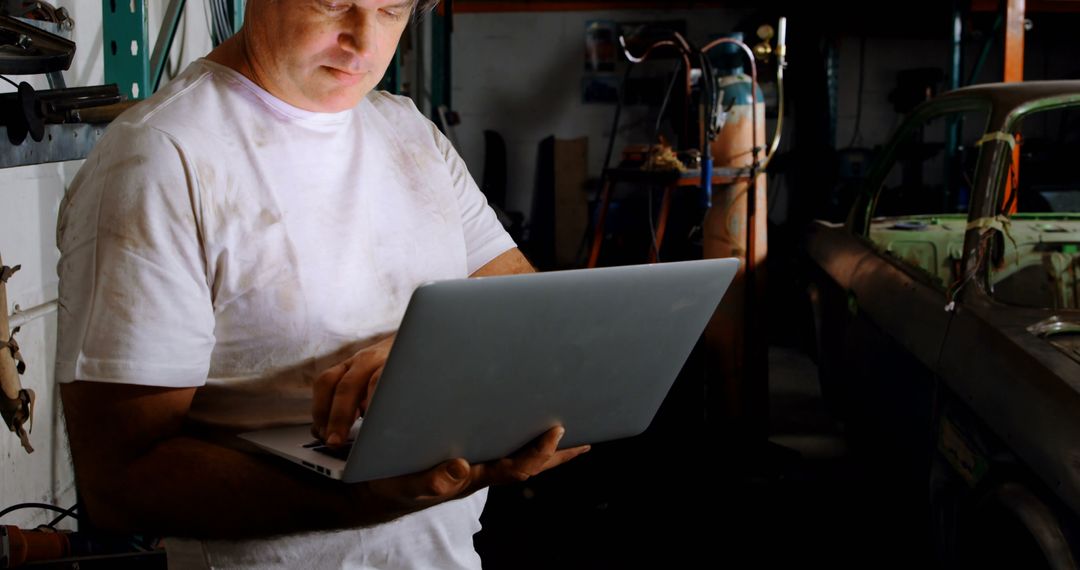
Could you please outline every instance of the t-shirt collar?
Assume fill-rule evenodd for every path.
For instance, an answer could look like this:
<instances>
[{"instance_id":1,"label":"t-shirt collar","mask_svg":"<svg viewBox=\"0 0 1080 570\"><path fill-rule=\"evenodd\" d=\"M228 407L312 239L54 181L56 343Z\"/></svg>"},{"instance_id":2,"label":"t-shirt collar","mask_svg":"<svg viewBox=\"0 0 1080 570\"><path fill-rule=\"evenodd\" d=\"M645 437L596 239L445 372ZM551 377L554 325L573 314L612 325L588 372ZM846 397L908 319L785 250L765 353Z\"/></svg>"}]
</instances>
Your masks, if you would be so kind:
<instances>
[{"instance_id":1,"label":"t-shirt collar","mask_svg":"<svg viewBox=\"0 0 1080 570\"><path fill-rule=\"evenodd\" d=\"M285 115L305 122L321 124L338 124L346 122L352 112L352 109L332 113L311 111L299 108L284 101L269 92L236 70L205 58L200 58L196 62L210 68L216 72L222 73L246 87L267 105Z\"/></svg>"}]
</instances>

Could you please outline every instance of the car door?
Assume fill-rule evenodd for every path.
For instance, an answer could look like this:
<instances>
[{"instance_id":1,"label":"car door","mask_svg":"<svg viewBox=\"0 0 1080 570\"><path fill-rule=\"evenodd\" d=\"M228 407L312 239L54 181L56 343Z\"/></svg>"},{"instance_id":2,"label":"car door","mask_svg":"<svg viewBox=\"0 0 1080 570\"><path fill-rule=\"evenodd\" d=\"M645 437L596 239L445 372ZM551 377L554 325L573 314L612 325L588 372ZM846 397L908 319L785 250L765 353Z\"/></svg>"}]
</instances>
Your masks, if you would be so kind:
<instances>
[{"instance_id":1,"label":"car door","mask_svg":"<svg viewBox=\"0 0 1080 570\"><path fill-rule=\"evenodd\" d=\"M1080 514L1080 400L1080 356L1075 325L1080 325L1080 179L1075 166L1075 153L1080 147L1080 137L1072 126L1080 125L1080 94L1064 95L1008 118L1000 128L1006 133L1018 133L1013 147L1001 138L993 142L994 159L987 161L986 186L968 226L979 229L967 237L974 277L965 287L940 360L940 371L948 389L977 414L980 423L1015 454L1044 483ZM1042 334L1036 324L1058 323L1059 334ZM982 473L968 473L974 483ZM1009 174L1016 156L1018 168Z\"/></svg>"},{"instance_id":2,"label":"car door","mask_svg":"<svg viewBox=\"0 0 1080 570\"><path fill-rule=\"evenodd\" d=\"M978 99L946 98L918 109L898 130L869 176L867 191L854 210L848 227L863 253L851 268L847 293L850 322L844 336L846 364L852 372L850 389L852 435L872 447L886 451L901 477L924 482L929 463L931 415L938 359L953 314L945 309L951 300L949 290L962 273L963 244L971 192L979 153L978 142L987 124L987 105Z\"/></svg>"}]
</instances>

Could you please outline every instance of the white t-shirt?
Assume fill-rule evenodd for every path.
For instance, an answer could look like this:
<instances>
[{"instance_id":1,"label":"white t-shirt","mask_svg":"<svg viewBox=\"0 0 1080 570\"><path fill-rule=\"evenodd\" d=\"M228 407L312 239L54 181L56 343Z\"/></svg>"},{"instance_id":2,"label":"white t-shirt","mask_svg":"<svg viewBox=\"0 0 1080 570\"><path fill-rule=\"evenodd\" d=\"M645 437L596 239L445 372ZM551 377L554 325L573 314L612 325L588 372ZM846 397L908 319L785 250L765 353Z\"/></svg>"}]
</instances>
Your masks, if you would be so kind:
<instances>
[{"instance_id":1,"label":"white t-shirt","mask_svg":"<svg viewBox=\"0 0 1080 570\"><path fill-rule=\"evenodd\" d=\"M189 417L213 427L242 430L310 422L311 385L319 373L398 328L411 292L424 281L466 277L514 245L497 220L454 148L406 99L375 91L352 110L333 114L307 112L284 103L229 68L200 59L164 89L114 122L76 177L62 205L58 227L60 301L57 376L59 382L78 380L170 387L199 387ZM215 567L288 568L479 568L472 541L487 494L479 493L372 528L232 543L204 542L206 559Z\"/></svg>"}]
</instances>

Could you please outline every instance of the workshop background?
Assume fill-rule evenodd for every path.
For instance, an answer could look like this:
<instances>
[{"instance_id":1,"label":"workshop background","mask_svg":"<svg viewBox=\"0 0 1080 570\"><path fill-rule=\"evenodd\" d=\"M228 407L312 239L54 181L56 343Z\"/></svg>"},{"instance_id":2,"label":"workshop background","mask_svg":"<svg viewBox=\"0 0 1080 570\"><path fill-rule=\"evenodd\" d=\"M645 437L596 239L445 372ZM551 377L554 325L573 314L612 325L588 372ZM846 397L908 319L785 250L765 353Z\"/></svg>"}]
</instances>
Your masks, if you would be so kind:
<instances>
[{"instance_id":1,"label":"workshop background","mask_svg":"<svg viewBox=\"0 0 1080 570\"><path fill-rule=\"evenodd\" d=\"M526 252L543 269L583 267L591 248L609 145L616 165L629 147L676 141L678 108L666 96L679 58L668 55L637 65L631 82L622 83L629 63L610 30L677 29L695 47L737 31L751 47L760 43L759 28L787 18L786 106L780 110L775 55L759 69L765 116L763 138L770 143L781 115L784 126L777 153L765 175L769 250L758 318L768 356L767 401L754 404L756 417L723 418L715 395L705 397L700 378L706 356L697 349L647 434L599 446L581 460L522 485L493 490L477 545L488 568L762 567L829 564L838 567L934 567L941 563L933 544L931 514L919 498L924 490L892 466L887 446L853 442L844 422L821 400L805 247L806 228L814 218L843 222L853 201L851 185L865 175L867 158L887 142L913 104L956 86L1001 82L1006 68L1006 32L1021 14L1023 81L1080 79L1079 0L1013 1L926 0L901 3L741 1L455 1L449 18L444 11L410 28L390 88L406 94L448 134ZM27 368L21 383L38 394L29 455L13 434L0 433L0 508L31 501L67 508L75 504L74 481L53 374L56 333L55 312L22 324L18 339ZM7 312L16 321L32 307L49 307L57 297L55 226L60 201L81 160L0 168L0 252L4 264L23 266L7 285ZM654 196L643 198L628 184L616 191L599 264L647 263ZM57 0L75 23L71 37L78 49L65 77L68 87L102 85L106 80L103 12L111 1ZM172 75L211 49L211 1L187 1L164 74ZM700 256L700 203L676 199L660 261ZM30 529L53 520L57 513L27 509L6 514L0 523ZM145 4L150 47L156 44L169 0L130 0ZM43 75L7 75L43 91L49 85ZM0 139L0 156L11 153L9 142ZM0 82L0 94L16 91ZM70 518L58 527L75 529Z\"/></svg>"}]
</instances>

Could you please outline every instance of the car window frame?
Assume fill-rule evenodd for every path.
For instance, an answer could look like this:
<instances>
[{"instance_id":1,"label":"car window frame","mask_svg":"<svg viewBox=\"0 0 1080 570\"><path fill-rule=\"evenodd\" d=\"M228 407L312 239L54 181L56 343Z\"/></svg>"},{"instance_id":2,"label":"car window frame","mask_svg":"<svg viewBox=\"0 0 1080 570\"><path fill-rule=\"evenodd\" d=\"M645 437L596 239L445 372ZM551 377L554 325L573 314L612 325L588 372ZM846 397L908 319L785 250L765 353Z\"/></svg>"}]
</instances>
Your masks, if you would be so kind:
<instances>
[{"instance_id":1,"label":"car window frame","mask_svg":"<svg viewBox=\"0 0 1080 570\"><path fill-rule=\"evenodd\" d=\"M990 165L986 174L988 186L983 194L988 198L977 213L973 210L969 223L980 218L1004 215L1001 206L1004 195L1007 172L1012 162L1012 148L1002 140L999 144L995 144L991 154L986 156L980 151L980 160L986 157ZM1009 111L1000 122L1002 126L996 131L1003 133L1016 133L1022 126L1023 121L1034 114L1070 107L1074 107L1080 110L1080 92L1069 94L1059 94L1023 102ZM976 288L980 294L995 305L1011 307L1020 309L1047 310L1051 309L1013 305L1001 301L991 293L992 269L991 263L978 263L976 278L981 286ZM1076 312L1076 309L1059 309L1055 312ZM970 246L965 239L965 250L976 251ZM1080 213L1072 213L1072 216L1080 217ZM975 235L973 243L977 241L979 236ZM970 260L972 264L980 260ZM988 129L987 133L995 132Z\"/></svg>"},{"instance_id":2,"label":"car window frame","mask_svg":"<svg viewBox=\"0 0 1080 570\"><path fill-rule=\"evenodd\" d=\"M944 98L928 101L911 112L893 134L872 166L863 188L862 199L857 201L847 225L850 232L881 257L919 281L944 294L949 284L944 285L920 268L886 252L882 247L871 239L869 234L872 220L882 192L885 179L896 164L899 147L915 130L924 126L930 121L947 115L976 112L984 112L986 121L982 129L983 133L991 132L994 114L993 102L983 97L944 96ZM975 172L967 216L969 221L976 206L979 193L985 182L982 178L985 174L983 161L987 159L986 150L980 147L976 160ZM969 261L965 253L961 262L961 275L965 271Z\"/></svg>"}]
</instances>

